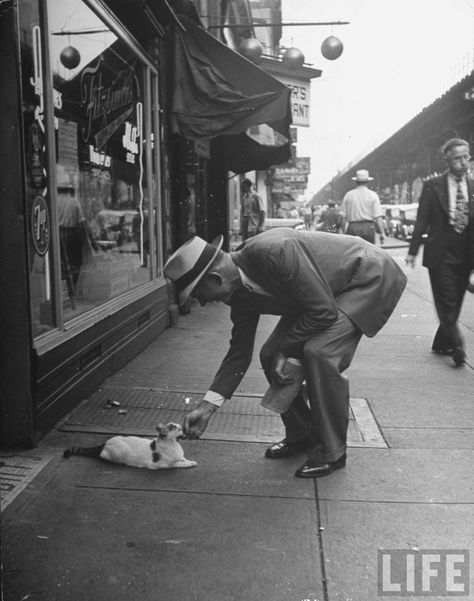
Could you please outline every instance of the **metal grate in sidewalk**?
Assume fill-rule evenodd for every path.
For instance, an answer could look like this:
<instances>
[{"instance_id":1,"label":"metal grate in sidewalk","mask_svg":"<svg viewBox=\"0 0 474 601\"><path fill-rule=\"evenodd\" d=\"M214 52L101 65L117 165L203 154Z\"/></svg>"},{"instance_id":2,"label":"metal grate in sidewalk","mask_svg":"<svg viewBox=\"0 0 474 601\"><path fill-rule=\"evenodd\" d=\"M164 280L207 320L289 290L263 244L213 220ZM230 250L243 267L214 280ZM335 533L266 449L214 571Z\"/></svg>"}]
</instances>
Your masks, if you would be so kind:
<instances>
[{"instance_id":1,"label":"metal grate in sidewalk","mask_svg":"<svg viewBox=\"0 0 474 601\"><path fill-rule=\"evenodd\" d=\"M193 391L150 389L137 387L119 387L111 386L100 389L71 412L59 427L62 431L151 436L155 434L157 424L171 421L182 423L185 414L199 404L204 393ZM262 395L236 394L231 401L226 403L211 419L202 439L244 442L273 442L282 438L285 434L279 415L260 406ZM350 402L351 407L348 432L348 445L354 447L363 447L386 448L386 444L366 399L353 397Z\"/></svg>"},{"instance_id":2,"label":"metal grate in sidewalk","mask_svg":"<svg viewBox=\"0 0 474 601\"><path fill-rule=\"evenodd\" d=\"M1 512L16 498L19 493L23 491L49 462L53 457L43 457L5 452L0 452L0 482L1 504Z\"/></svg>"}]
</instances>

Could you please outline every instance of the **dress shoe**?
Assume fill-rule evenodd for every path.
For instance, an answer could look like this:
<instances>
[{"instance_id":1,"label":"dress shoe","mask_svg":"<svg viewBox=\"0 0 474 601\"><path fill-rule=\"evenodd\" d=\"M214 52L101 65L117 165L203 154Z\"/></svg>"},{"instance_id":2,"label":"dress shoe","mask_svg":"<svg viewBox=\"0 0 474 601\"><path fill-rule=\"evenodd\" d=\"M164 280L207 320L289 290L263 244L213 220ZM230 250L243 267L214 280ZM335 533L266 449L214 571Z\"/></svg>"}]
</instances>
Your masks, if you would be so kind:
<instances>
[{"instance_id":1,"label":"dress shoe","mask_svg":"<svg viewBox=\"0 0 474 601\"><path fill-rule=\"evenodd\" d=\"M313 478L322 477L330 474L334 471L341 468L345 467L346 461L346 453L339 458L339 459L335 461L317 465L312 465L310 460L306 461L301 467L296 470L295 476L303 478Z\"/></svg>"},{"instance_id":2,"label":"dress shoe","mask_svg":"<svg viewBox=\"0 0 474 601\"><path fill-rule=\"evenodd\" d=\"M286 440L284 440L274 444L267 448L265 453L265 457L270 458L281 458L297 454L306 450L307 449L307 445L306 441L299 441L291 443L286 442Z\"/></svg>"},{"instance_id":3,"label":"dress shoe","mask_svg":"<svg viewBox=\"0 0 474 601\"><path fill-rule=\"evenodd\" d=\"M464 350L460 345L453 350L452 354L452 358L454 362L456 367L458 367L464 364L466 359L466 354Z\"/></svg>"}]
</instances>

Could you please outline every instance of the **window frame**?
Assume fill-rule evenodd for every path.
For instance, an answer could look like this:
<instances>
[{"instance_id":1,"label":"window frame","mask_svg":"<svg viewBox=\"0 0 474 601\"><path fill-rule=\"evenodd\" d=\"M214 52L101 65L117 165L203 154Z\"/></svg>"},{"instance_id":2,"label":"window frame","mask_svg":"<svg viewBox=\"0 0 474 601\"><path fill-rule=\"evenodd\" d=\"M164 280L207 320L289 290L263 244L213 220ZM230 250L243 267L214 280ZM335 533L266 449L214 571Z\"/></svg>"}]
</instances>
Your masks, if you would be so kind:
<instances>
[{"instance_id":1,"label":"window frame","mask_svg":"<svg viewBox=\"0 0 474 601\"><path fill-rule=\"evenodd\" d=\"M165 284L165 280L162 274L163 255L162 244L163 229L162 224L163 185L161 175L161 148L162 136L161 109L159 103L159 72L148 53L112 13L98 0L82 0L83 4L88 8L120 39L127 44L141 62L144 70L144 113L143 117L144 135L144 156L146 167L146 179L148 190L153 190L153 175L156 179L156 190L149 196L147 209L156 213L156 219L149 219L150 261L150 280L103 303L78 316L66 321L64 317L62 298L59 230L56 212L56 150L54 120L54 102L53 75L50 54L48 8L47 2L40 2L41 35L44 79L43 81L45 137L47 164L47 173L51 203L50 215L52 264L51 291L54 296L53 309L53 317L55 325L50 331L37 335L33 340L33 345L39 354L47 352L58 344L97 323L98 319L129 305L135 300ZM149 142L153 131L155 148L153 153Z\"/></svg>"}]
</instances>

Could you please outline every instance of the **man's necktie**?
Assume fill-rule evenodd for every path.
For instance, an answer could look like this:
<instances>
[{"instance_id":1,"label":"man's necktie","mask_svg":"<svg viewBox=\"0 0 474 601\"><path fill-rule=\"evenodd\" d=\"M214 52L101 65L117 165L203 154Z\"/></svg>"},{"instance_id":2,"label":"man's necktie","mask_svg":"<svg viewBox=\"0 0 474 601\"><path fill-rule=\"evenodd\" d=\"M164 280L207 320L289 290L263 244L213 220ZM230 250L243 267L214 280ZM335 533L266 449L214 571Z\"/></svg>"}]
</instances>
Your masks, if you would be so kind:
<instances>
[{"instance_id":1,"label":"man's necktie","mask_svg":"<svg viewBox=\"0 0 474 601\"><path fill-rule=\"evenodd\" d=\"M457 185L456 196L456 200L454 220L453 227L457 233L462 233L466 227L468 223L468 204L465 198L462 187L463 178L456 178Z\"/></svg>"}]
</instances>

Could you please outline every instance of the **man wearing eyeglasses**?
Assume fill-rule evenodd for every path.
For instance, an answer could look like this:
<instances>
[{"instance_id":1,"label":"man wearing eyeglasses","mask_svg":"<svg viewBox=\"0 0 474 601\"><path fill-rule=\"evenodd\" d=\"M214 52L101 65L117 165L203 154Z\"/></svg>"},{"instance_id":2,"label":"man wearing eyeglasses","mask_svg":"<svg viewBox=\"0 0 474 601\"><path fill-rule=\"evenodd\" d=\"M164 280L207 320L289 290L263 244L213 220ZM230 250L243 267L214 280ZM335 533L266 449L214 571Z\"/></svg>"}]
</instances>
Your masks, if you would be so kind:
<instances>
[{"instance_id":1,"label":"man wearing eyeglasses","mask_svg":"<svg viewBox=\"0 0 474 601\"><path fill-rule=\"evenodd\" d=\"M416 222L406 261L409 266L414 267L416 258L423 235L427 235L424 244L423 265L428 268L434 302L439 321L439 326L432 344L432 351L441 354L450 355L457 367L462 366L466 359L464 339L458 325L458 321L465 293L469 283L469 276L474 267L474 180L469 171L470 163L469 142L459 138L451 138L443 146L444 157L448 166L447 171L441 175L429 179L424 183L420 198Z\"/></svg>"}]
</instances>

